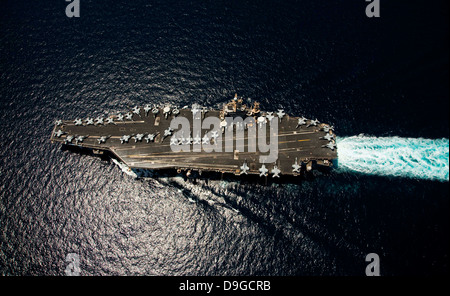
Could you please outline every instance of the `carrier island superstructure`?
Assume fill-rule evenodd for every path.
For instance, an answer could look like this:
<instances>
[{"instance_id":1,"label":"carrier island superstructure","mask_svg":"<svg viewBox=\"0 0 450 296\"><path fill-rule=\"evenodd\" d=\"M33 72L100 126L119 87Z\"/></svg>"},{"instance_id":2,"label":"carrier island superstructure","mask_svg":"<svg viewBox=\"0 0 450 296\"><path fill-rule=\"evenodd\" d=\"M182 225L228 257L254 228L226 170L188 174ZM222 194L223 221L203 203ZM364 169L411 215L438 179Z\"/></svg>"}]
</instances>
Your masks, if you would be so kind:
<instances>
[{"instance_id":1,"label":"carrier island superstructure","mask_svg":"<svg viewBox=\"0 0 450 296\"><path fill-rule=\"evenodd\" d=\"M212 172L231 173L237 175L258 175L262 177L281 178L285 175L295 176L305 174L317 167L332 167L337 162L337 150L333 126L311 119L289 115L282 109L262 111L258 102L248 102L236 97L218 109L202 107L197 104L180 108L169 105L153 105L137 106L128 112L115 114L108 117L64 120L56 120L51 136L51 142L88 149L95 154L109 153L115 162L128 174L137 177L149 176L160 170L173 170L185 173L189 176L193 173ZM275 161L261 163L261 157L268 154L264 152L249 148L254 129L266 129L266 143L270 143L271 124L277 120L277 156ZM220 126L209 129L197 129L195 134L195 119L204 121L209 117L217 118ZM190 131L181 133L173 125L172 121L177 118L186 118L185 122L190 125ZM225 134L231 135L234 145L226 147ZM215 150L207 152L206 146ZM236 120L239 118L246 119L243 121ZM243 144L239 148L237 143Z\"/></svg>"}]
</instances>

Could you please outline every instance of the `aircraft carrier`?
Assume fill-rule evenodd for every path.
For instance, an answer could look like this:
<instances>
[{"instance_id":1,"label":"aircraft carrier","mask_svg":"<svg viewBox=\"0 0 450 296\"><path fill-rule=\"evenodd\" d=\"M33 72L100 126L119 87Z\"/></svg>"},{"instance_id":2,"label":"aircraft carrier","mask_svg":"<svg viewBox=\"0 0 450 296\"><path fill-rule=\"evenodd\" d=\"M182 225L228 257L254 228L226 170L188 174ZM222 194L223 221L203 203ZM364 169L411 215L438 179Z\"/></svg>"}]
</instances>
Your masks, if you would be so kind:
<instances>
[{"instance_id":1,"label":"aircraft carrier","mask_svg":"<svg viewBox=\"0 0 450 296\"><path fill-rule=\"evenodd\" d=\"M126 173L135 177L148 177L160 170L174 170L180 173L184 171L188 177L193 173L211 172L230 173L237 175L258 175L262 177L279 178L285 175L296 176L305 174L318 167L331 167L337 163L337 151L333 126L323 123L318 120L292 116L279 109L265 112L260 110L259 102L252 102L236 97L218 109L202 107L197 104L180 108L169 105L146 105L142 107L137 106L128 112L115 114L108 117L103 117L69 120L56 120L50 139L52 143L61 143L68 146L88 149L95 154L111 154L114 162ZM272 162L261 163L260 157L269 154L258 151L249 151L250 137L254 135L250 131L253 126L266 129L266 143L270 142L270 123L276 120L278 124L276 134L278 142L277 159ZM181 134L170 123L177 117L183 117L187 119L192 130L195 118L202 120L213 117L220 119L220 127L214 130L202 129L196 133ZM227 150L223 139L230 130L235 146ZM210 147L221 148L211 152L205 152L204 145ZM230 121L238 118L254 119L246 122ZM244 147L237 148L237 143L243 138ZM185 147L185 149L174 149L177 145Z\"/></svg>"}]
</instances>

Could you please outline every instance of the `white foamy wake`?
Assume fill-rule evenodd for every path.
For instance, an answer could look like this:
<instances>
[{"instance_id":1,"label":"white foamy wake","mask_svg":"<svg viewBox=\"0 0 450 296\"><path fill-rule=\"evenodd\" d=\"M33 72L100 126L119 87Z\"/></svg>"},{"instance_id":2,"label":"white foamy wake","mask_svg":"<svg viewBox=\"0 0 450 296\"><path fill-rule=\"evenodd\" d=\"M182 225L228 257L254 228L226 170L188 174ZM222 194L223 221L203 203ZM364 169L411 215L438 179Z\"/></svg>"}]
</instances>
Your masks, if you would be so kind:
<instances>
[{"instance_id":1,"label":"white foamy wake","mask_svg":"<svg viewBox=\"0 0 450 296\"><path fill-rule=\"evenodd\" d=\"M337 139L339 169L344 170L349 170L369 174L417 178L424 179L445 181L449 181L449 139L436 139L389 137L352 136Z\"/></svg>"}]
</instances>

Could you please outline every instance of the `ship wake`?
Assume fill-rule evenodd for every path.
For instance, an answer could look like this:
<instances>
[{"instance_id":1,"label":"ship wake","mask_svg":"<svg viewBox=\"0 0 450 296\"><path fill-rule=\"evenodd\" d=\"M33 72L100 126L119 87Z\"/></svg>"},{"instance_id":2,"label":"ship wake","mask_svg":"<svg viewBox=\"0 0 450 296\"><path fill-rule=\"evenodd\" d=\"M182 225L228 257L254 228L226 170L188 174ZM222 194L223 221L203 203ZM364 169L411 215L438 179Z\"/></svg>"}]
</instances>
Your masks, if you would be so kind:
<instances>
[{"instance_id":1,"label":"ship wake","mask_svg":"<svg viewBox=\"0 0 450 296\"><path fill-rule=\"evenodd\" d=\"M346 171L354 171L367 174L434 180L445 181L449 181L449 139L436 139L388 137L351 136L353 137L337 138L339 170Z\"/></svg>"}]
</instances>

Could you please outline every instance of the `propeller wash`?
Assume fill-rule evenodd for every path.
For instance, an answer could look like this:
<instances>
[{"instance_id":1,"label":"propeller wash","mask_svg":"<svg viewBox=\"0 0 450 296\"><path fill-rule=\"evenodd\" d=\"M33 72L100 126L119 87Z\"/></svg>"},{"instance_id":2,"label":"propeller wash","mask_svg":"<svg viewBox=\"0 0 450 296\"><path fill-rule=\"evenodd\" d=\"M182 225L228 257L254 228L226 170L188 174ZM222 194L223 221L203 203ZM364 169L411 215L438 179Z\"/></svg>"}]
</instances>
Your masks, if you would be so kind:
<instances>
[{"instance_id":1,"label":"propeller wash","mask_svg":"<svg viewBox=\"0 0 450 296\"><path fill-rule=\"evenodd\" d=\"M349 171L354 171L369 174L388 176L397 176L432 180L449 181L449 139L436 139L389 137L352 136L337 139L339 166L340 170Z\"/></svg>"}]
</instances>

